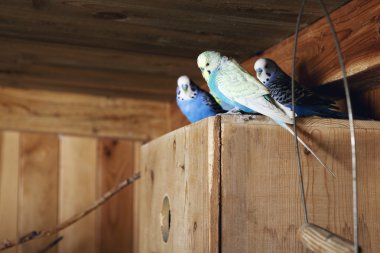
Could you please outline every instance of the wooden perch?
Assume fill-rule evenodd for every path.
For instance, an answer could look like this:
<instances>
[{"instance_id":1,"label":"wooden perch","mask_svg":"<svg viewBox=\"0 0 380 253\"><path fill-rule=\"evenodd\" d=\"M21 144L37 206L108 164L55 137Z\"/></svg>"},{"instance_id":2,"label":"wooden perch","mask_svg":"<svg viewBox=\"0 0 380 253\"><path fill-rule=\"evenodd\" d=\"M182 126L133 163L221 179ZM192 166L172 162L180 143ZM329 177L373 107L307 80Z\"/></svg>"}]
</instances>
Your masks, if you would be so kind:
<instances>
[{"instance_id":1,"label":"wooden perch","mask_svg":"<svg viewBox=\"0 0 380 253\"><path fill-rule=\"evenodd\" d=\"M140 171L131 177L124 180L112 189L106 193L94 203L83 211L74 215L70 218L59 224L56 227L43 230L36 231L32 231L25 235L19 238L12 241L6 240L0 244L0 251L28 242L28 241L58 233L60 231L66 228L80 220L96 209L107 201L113 196L129 185L131 184L140 178Z\"/></svg>"}]
</instances>

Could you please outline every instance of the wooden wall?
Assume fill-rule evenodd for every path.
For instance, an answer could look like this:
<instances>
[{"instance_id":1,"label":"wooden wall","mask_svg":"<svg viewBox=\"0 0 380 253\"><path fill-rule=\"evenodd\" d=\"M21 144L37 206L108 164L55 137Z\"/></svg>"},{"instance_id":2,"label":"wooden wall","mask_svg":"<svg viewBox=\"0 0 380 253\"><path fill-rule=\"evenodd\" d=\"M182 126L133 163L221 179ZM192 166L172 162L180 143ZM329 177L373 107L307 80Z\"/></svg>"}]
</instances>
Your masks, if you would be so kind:
<instances>
[{"instance_id":1,"label":"wooden wall","mask_svg":"<svg viewBox=\"0 0 380 253\"><path fill-rule=\"evenodd\" d=\"M36 133L9 131L1 131L0 137L0 241L6 238L13 239L35 229L43 229L53 226L81 210L124 178L132 175L135 168L135 153L142 142L123 139L84 137L43 133ZM52 252L132 252L133 246L133 187L128 187L97 211L61 233L64 238ZM57 236L28 242L17 249L11 249L5 252L36 252L40 250Z\"/></svg>"}]
</instances>

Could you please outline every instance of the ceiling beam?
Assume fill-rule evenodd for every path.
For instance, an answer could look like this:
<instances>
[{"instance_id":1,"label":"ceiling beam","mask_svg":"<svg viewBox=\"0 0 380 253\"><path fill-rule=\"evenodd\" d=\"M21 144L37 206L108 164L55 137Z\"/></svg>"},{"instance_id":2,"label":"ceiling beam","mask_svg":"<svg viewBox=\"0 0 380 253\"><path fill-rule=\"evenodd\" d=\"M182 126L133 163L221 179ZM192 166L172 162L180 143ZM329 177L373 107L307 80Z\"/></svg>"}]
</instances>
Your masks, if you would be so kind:
<instances>
[{"instance_id":1,"label":"ceiling beam","mask_svg":"<svg viewBox=\"0 0 380 253\"><path fill-rule=\"evenodd\" d=\"M380 5L378 0L354 0L330 14L339 38L351 87L355 90L360 91L380 86L380 35L379 22ZM314 87L325 84L324 91L331 94L342 90L342 75L338 61L335 46L327 23L325 19L321 19L300 32L297 53L297 66L298 80L305 85L309 87ZM264 51L261 55L252 58L244 62L243 66L254 75L253 64L258 57L266 57L275 60L282 69L289 74L291 73L293 42L294 44L293 36Z\"/></svg>"},{"instance_id":2,"label":"ceiling beam","mask_svg":"<svg viewBox=\"0 0 380 253\"><path fill-rule=\"evenodd\" d=\"M168 107L167 103L143 100L120 98L109 98L102 96L96 96L67 93L60 93L47 91L18 89L5 87L0 87L0 129L7 130L27 131L92 136L114 137L131 139L145 141L152 139L169 131L168 118Z\"/></svg>"}]
</instances>

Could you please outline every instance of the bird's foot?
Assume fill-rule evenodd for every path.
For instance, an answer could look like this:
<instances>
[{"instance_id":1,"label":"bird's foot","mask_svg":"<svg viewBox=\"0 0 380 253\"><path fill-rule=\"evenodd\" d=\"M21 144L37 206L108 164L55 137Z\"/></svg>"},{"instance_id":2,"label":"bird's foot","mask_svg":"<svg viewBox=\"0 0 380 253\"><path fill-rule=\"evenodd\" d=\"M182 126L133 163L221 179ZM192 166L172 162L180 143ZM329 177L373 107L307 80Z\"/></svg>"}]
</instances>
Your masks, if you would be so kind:
<instances>
[{"instance_id":1,"label":"bird's foot","mask_svg":"<svg viewBox=\"0 0 380 253\"><path fill-rule=\"evenodd\" d=\"M247 114L242 116L243 121L248 121L257 119L256 118L257 114Z\"/></svg>"},{"instance_id":2,"label":"bird's foot","mask_svg":"<svg viewBox=\"0 0 380 253\"><path fill-rule=\"evenodd\" d=\"M223 113L228 115L230 114L231 115L241 115L242 113L239 108L235 108L237 107L234 108L230 110L225 113Z\"/></svg>"}]
</instances>

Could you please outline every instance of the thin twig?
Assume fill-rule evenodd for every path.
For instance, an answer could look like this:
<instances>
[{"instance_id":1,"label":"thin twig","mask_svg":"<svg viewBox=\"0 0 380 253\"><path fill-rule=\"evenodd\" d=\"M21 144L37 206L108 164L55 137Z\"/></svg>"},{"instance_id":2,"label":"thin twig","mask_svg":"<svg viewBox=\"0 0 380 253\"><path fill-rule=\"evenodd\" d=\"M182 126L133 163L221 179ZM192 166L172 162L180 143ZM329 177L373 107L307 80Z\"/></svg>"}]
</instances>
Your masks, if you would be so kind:
<instances>
[{"instance_id":1,"label":"thin twig","mask_svg":"<svg viewBox=\"0 0 380 253\"><path fill-rule=\"evenodd\" d=\"M131 177L124 180L108 192L106 193L94 203L83 211L74 215L70 218L59 224L55 227L51 228L45 230L33 231L19 238L12 241L6 240L0 244L0 251L13 247L38 238L49 236L55 234L80 220L103 204L116 194L126 187L134 182L140 178L140 171Z\"/></svg>"},{"instance_id":2,"label":"thin twig","mask_svg":"<svg viewBox=\"0 0 380 253\"><path fill-rule=\"evenodd\" d=\"M45 253L47 252L54 247L58 245L58 243L65 237L61 236L57 238L51 242L45 247L41 250L37 252L39 253Z\"/></svg>"}]
</instances>

